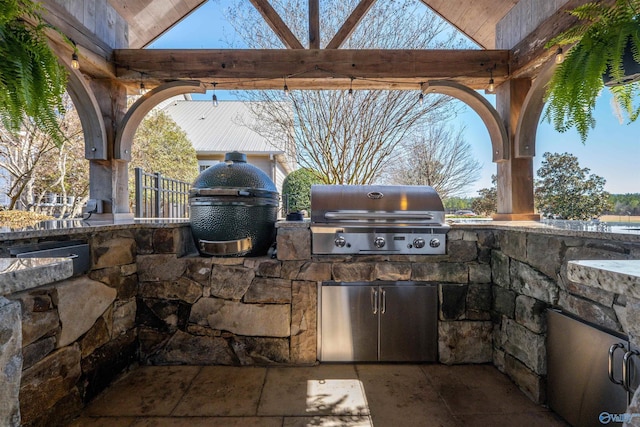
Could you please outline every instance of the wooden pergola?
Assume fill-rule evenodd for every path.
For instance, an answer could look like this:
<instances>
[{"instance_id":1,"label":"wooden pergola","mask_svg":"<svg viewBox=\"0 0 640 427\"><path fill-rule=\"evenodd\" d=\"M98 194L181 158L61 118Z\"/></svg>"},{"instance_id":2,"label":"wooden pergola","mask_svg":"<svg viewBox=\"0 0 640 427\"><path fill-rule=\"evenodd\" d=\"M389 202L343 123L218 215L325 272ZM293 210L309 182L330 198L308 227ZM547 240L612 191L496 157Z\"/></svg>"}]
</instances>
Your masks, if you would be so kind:
<instances>
[{"instance_id":1,"label":"wooden pergola","mask_svg":"<svg viewBox=\"0 0 640 427\"><path fill-rule=\"evenodd\" d=\"M377 0L361 0L326 46L320 46L320 0L309 0L309 40L298 40L267 0L249 0L287 48L264 50L207 49L197 50L147 50L143 48L203 4L205 0L92 0L81 2L60 2L45 0L46 19L77 44L81 66L78 71L70 68L71 50L57 33L51 32L51 43L70 71L69 92L78 109L85 136L85 156L90 162L90 198L103 200L105 218L132 218L128 204L127 163L130 159L131 143L135 130L148 111L165 99L183 93L204 92L218 83L226 89L281 89L285 75L290 89L372 89L420 90L450 95L463 101L477 112L489 131L498 179L498 220L535 219L533 197L533 163L536 129L543 106L544 87L553 71L555 49L544 49L546 41L576 22L566 11L588 0L420 0L427 6L481 46L480 50L352 50L341 47ZM138 90L142 74L146 87L154 89L126 109L127 90ZM493 108L476 90L485 88L491 77L496 84L497 108Z\"/></svg>"}]
</instances>

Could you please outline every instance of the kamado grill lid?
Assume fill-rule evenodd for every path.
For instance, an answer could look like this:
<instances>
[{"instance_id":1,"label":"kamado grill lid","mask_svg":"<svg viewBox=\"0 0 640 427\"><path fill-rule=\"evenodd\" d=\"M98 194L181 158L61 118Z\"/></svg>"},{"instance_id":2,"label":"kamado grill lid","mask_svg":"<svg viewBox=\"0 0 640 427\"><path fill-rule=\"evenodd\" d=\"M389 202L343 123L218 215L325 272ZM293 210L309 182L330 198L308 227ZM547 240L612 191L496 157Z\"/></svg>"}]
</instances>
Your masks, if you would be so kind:
<instances>
[{"instance_id":1,"label":"kamado grill lid","mask_svg":"<svg viewBox=\"0 0 640 427\"><path fill-rule=\"evenodd\" d=\"M258 168L247 163L245 154L237 152L225 153L225 162L217 164L206 169L197 177L193 184L190 196L217 195L234 195L235 190L239 190L240 196L270 196L277 195L277 189L275 185L268 175Z\"/></svg>"}]
</instances>

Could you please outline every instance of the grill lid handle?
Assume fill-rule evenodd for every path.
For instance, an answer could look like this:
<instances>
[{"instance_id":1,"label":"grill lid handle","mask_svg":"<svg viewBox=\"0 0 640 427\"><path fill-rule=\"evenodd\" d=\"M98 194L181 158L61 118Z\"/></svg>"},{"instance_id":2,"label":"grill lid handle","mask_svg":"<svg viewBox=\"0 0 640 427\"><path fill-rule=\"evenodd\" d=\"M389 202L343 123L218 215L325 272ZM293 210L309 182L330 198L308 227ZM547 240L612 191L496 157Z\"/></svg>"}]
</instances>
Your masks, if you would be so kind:
<instances>
[{"instance_id":1,"label":"grill lid handle","mask_svg":"<svg viewBox=\"0 0 640 427\"><path fill-rule=\"evenodd\" d=\"M433 220L434 216L429 213L411 211L389 212L349 211L351 212L326 212L324 215L325 219L332 220L360 220L364 219L369 220L384 220L388 221L395 220Z\"/></svg>"}]
</instances>

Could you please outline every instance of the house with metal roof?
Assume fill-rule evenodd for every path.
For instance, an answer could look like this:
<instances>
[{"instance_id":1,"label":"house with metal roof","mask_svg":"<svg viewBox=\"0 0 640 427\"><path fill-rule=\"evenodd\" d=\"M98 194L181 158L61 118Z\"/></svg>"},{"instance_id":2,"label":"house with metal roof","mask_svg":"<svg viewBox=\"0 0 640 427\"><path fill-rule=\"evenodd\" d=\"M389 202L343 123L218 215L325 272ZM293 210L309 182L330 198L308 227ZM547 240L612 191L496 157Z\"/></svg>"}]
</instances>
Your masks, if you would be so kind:
<instances>
[{"instance_id":1,"label":"house with metal roof","mask_svg":"<svg viewBox=\"0 0 640 427\"><path fill-rule=\"evenodd\" d=\"M225 152L237 151L247 154L247 162L263 170L275 183L280 194L282 194L282 184L285 176L297 168L293 154L293 143L288 135L271 130L267 131L252 112L250 103L241 101L220 101L216 107L211 101L194 100L175 98L161 107L186 133L196 152L200 171L224 160Z\"/></svg>"}]
</instances>

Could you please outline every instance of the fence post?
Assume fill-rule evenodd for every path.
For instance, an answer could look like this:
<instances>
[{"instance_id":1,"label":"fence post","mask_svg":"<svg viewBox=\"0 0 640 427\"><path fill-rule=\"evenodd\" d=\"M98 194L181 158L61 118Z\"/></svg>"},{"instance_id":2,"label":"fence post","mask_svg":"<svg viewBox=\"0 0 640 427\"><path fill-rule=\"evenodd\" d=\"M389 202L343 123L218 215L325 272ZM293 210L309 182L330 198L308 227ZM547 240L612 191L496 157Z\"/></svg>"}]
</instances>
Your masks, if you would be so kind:
<instances>
[{"instance_id":1,"label":"fence post","mask_svg":"<svg viewBox=\"0 0 640 427\"><path fill-rule=\"evenodd\" d=\"M136 167L135 170L135 218L142 218L143 216L142 202L143 198L143 171L141 167Z\"/></svg>"},{"instance_id":2,"label":"fence post","mask_svg":"<svg viewBox=\"0 0 640 427\"><path fill-rule=\"evenodd\" d=\"M156 195L155 202L155 218L162 218L162 202L164 198L163 191L162 174L159 172L155 172L155 181L156 179L155 186Z\"/></svg>"}]
</instances>

